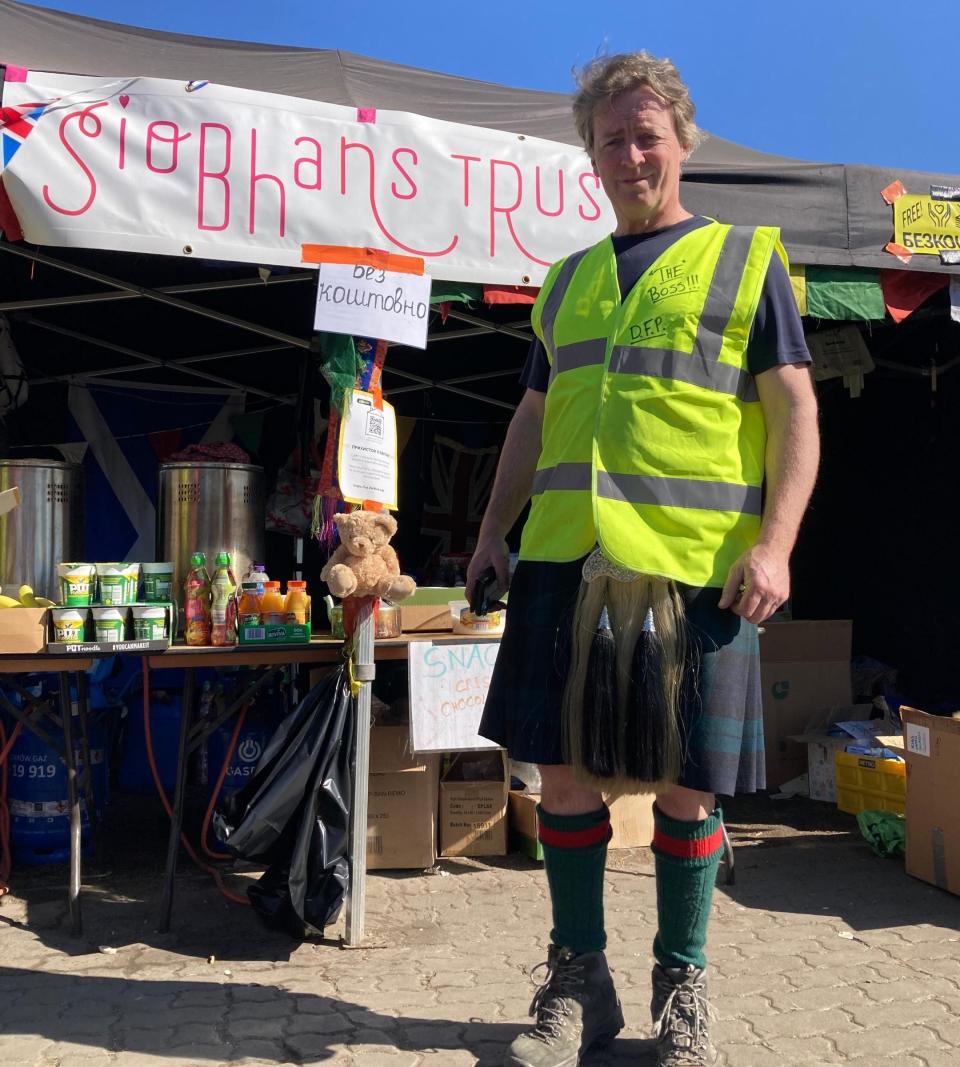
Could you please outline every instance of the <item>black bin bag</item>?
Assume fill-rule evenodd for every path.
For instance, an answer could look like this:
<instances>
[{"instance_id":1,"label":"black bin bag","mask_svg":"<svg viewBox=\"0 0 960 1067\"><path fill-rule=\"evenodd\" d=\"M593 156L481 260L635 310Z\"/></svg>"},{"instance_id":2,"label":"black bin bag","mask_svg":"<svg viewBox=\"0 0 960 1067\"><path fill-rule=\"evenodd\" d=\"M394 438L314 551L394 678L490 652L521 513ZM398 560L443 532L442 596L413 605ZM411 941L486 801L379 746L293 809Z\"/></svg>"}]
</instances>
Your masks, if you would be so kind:
<instances>
[{"instance_id":1,"label":"black bin bag","mask_svg":"<svg viewBox=\"0 0 960 1067\"><path fill-rule=\"evenodd\" d=\"M247 890L252 906L268 926L286 931L298 939L320 932L336 920L349 887L349 821L352 790L351 770L354 723L346 665L325 676L278 726L248 783L219 802L213 821L217 838L238 858L266 865L267 871Z\"/></svg>"}]
</instances>

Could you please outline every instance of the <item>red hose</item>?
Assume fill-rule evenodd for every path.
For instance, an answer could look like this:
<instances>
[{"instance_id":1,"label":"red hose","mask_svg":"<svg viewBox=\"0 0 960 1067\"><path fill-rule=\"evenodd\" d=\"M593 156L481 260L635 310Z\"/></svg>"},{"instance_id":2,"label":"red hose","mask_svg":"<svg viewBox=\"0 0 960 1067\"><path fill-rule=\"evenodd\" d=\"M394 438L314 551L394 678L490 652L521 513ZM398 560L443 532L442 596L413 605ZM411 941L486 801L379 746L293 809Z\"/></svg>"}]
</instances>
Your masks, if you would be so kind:
<instances>
[{"instance_id":1,"label":"red hose","mask_svg":"<svg viewBox=\"0 0 960 1067\"><path fill-rule=\"evenodd\" d=\"M208 845L208 833L211 820L219 794L230 765L248 709L249 705L244 705L238 714L236 723L228 746L227 751L207 808L202 825L200 842L203 852L209 857L215 860L230 860L234 858L231 854L214 852Z\"/></svg>"},{"instance_id":2,"label":"red hose","mask_svg":"<svg viewBox=\"0 0 960 1067\"><path fill-rule=\"evenodd\" d=\"M153 752L150 716L150 706L149 665L145 657L143 663L143 711L146 748L149 764L156 788L168 816L172 821L173 811L163 786ZM199 869L211 875L221 893L228 899L236 903L249 906L249 901L228 889L223 882L220 871L202 862L183 831L180 831L180 842ZM190 709L185 707L181 709L181 715L189 715ZM232 755L232 748L228 753L224 771ZM211 803L211 810L216 797L216 792Z\"/></svg>"},{"instance_id":3,"label":"red hose","mask_svg":"<svg viewBox=\"0 0 960 1067\"><path fill-rule=\"evenodd\" d=\"M13 730L8 742L4 725L0 721L0 899L11 891L8 882L12 867L12 858L10 836L10 814L7 802L8 780L8 757L22 729L22 724L18 722Z\"/></svg>"}]
</instances>

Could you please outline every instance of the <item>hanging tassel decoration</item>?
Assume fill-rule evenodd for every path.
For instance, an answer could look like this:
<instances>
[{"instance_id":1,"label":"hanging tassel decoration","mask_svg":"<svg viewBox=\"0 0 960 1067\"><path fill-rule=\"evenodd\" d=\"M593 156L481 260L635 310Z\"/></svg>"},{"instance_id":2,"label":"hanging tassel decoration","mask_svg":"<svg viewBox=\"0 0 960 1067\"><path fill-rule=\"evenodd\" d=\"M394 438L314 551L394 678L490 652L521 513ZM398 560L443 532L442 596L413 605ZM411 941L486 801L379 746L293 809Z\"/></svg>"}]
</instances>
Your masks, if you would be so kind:
<instances>
[{"instance_id":1,"label":"hanging tassel decoration","mask_svg":"<svg viewBox=\"0 0 960 1067\"><path fill-rule=\"evenodd\" d=\"M607 607L603 606L590 649L586 674L584 698L589 703L582 716L582 750L586 771L599 777L609 777L617 774L617 721L619 713L619 700L617 678L617 651Z\"/></svg>"},{"instance_id":2,"label":"hanging tassel decoration","mask_svg":"<svg viewBox=\"0 0 960 1067\"><path fill-rule=\"evenodd\" d=\"M627 774L639 780L655 782L665 776L672 761L671 749L674 730L670 728L672 712L667 699L667 688L664 673L664 649L654 622L653 608L648 606L633 654L630 676L630 702L633 713L628 717L625 750L625 769Z\"/></svg>"}]
</instances>

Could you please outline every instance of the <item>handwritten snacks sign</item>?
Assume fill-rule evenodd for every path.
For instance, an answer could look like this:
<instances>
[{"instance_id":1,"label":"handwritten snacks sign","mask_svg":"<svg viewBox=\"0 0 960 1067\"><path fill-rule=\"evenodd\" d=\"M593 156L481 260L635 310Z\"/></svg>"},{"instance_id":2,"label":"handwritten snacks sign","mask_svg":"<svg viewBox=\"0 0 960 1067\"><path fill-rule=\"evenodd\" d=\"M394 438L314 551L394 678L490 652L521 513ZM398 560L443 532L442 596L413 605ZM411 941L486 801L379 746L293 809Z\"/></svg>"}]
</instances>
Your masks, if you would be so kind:
<instances>
[{"instance_id":1,"label":"handwritten snacks sign","mask_svg":"<svg viewBox=\"0 0 960 1067\"><path fill-rule=\"evenodd\" d=\"M376 406L374 394L359 390L352 390L346 394L343 419L340 435L338 463L338 482L344 501L361 505L365 501L374 501L390 509L397 509L397 432L395 412L392 406L384 401L380 407Z\"/></svg>"},{"instance_id":2,"label":"handwritten snacks sign","mask_svg":"<svg viewBox=\"0 0 960 1067\"><path fill-rule=\"evenodd\" d=\"M939 255L941 251L960 252L960 201L937 200L928 195L903 194L893 202L895 230L894 242L912 253Z\"/></svg>"},{"instance_id":3,"label":"handwritten snacks sign","mask_svg":"<svg viewBox=\"0 0 960 1067\"><path fill-rule=\"evenodd\" d=\"M480 642L444 643L411 642L409 646L409 690L412 744L415 752L426 752L495 748L499 746L479 736L477 732L494 665L499 649L499 640Z\"/></svg>"},{"instance_id":4,"label":"handwritten snacks sign","mask_svg":"<svg viewBox=\"0 0 960 1067\"><path fill-rule=\"evenodd\" d=\"M300 265L302 244L309 241L387 249L425 259L427 274L451 280L528 285L540 284L550 263L571 251L591 245L613 228L613 214L585 153L573 146L399 112L366 110L212 84L145 78L104 79L28 71L25 80L3 84L3 104L16 107L32 106L29 132L2 171L2 180L27 241L35 244L104 248L265 264Z\"/></svg>"}]
</instances>

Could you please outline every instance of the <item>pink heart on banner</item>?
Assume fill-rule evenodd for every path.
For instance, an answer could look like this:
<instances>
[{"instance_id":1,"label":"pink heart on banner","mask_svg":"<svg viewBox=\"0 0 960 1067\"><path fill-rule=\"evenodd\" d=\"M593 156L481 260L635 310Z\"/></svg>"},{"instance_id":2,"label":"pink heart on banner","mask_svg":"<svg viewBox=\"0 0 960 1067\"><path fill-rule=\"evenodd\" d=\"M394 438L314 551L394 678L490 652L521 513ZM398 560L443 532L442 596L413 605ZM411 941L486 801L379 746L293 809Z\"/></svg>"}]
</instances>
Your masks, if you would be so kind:
<instances>
[{"instance_id":1,"label":"pink heart on banner","mask_svg":"<svg viewBox=\"0 0 960 1067\"><path fill-rule=\"evenodd\" d=\"M119 95L119 102L124 109L126 109L130 99L129 95L125 94Z\"/></svg>"}]
</instances>

